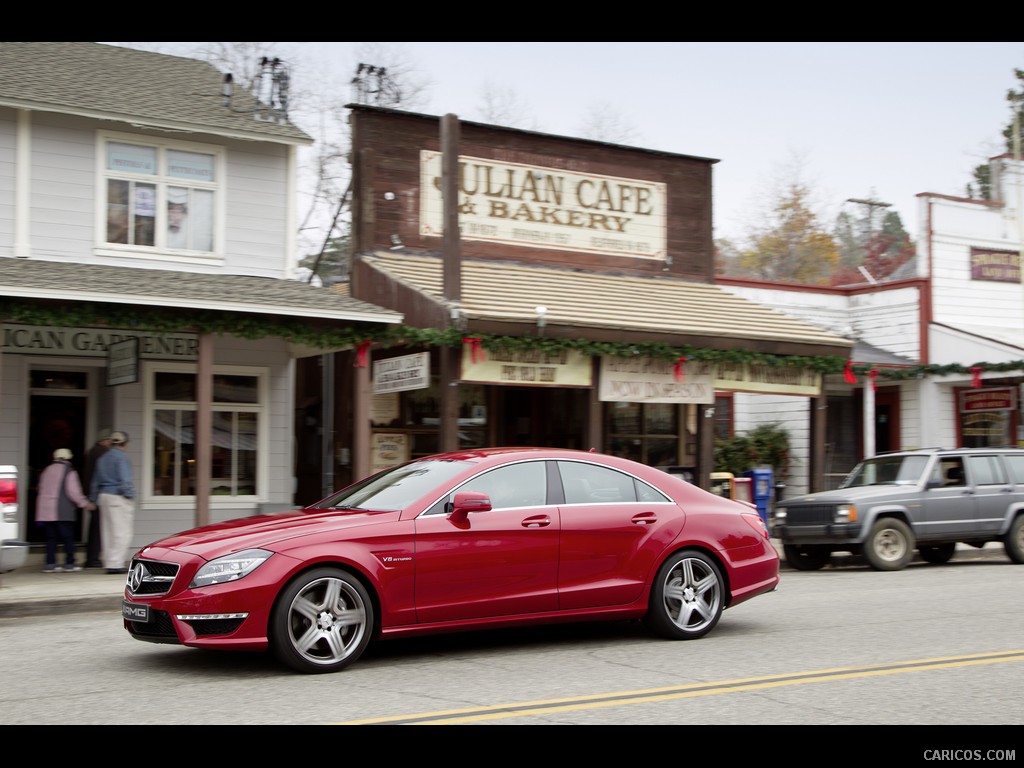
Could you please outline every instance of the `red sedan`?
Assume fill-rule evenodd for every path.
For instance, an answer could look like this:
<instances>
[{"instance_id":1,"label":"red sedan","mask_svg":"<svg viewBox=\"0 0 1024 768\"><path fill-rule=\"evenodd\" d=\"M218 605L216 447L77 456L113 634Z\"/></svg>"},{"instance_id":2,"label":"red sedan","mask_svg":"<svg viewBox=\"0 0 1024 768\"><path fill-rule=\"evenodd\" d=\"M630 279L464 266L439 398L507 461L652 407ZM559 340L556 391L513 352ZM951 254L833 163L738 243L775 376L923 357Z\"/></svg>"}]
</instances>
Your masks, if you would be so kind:
<instances>
[{"instance_id":1,"label":"red sedan","mask_svg":"<svg viewBox=\"0 0 1024 768\"><path fill-rule=\"evenodd\" d=\"M780 559L755 508L717 496L674 476L629 460L592 452L539 448L497 448L456 452L417 459L368 477L303 510L243 518L179 533L142 548L132 559L123 602L124 629L140 640L205 648L273 652L281 662L302 673L336 672L357 660L371 640L408 635L572 621L643 620L653 633L671 639L696 639L713 630L724 609L778 588Z\"/></svg>"}]
</instances>

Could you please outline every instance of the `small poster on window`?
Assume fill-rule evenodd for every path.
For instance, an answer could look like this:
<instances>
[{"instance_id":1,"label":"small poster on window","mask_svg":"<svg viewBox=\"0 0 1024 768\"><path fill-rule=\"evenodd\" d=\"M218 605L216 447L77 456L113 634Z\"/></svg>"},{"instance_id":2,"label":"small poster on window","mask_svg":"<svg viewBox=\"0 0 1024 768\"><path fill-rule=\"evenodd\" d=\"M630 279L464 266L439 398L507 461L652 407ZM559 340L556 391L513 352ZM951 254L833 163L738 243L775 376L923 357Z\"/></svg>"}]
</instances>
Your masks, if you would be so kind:
<instances>
[{"instance_id":1,"label":"small poster on window","mask_svg":"<svg viewBox=\"0 0 1024 768\"><path fill-rule=\"evenodd\" d=\"M371 472L376 472L403 463L409 459L409 440L408 435L400 433L374 433L371 439Z\"/></svg>"},{"instance_id":2,"label":"small poster on window","mask_svg":"<svg viewBox=\"0 0 1024 768\"><path fill-rule=\"evenodd\" d=\"M156 201L155 188L149 185L145 186L139 185L135 187L135 216L151 217L155 216L156 206Z\"/></svg>"}]
</instances>

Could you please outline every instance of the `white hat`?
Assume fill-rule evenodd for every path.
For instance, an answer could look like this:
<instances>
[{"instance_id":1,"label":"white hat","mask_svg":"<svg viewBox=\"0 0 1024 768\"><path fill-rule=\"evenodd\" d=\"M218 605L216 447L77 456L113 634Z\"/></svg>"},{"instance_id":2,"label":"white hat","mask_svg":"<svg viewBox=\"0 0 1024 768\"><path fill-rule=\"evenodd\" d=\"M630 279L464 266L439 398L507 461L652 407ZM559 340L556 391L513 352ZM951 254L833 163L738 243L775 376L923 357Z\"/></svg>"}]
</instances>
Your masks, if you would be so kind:
<instances>
[{"instance_id":1,"label":"white hat","mask_svg":"<svg viewBox=\"0 0 1024 768\"><path fill-rule=\"evenodd\" d=\"M173 187L168 190L167 195L168 203L173 204L184 205L188 203L187 194L187 190L181 188Z\"/></svg>"},{"instance_id":2,"label":"white hat","mask_svg":"<svg viewBox=\"0 0 1024 768\"><path fill-rule=\"evenodd\" d=\"M128 435L124 432L120 431L115 431L110 434L110 439L113 445L120 445L128 443L129 441Z\"/></svg>"},{"instance_id":3,"label":"white hat","mask_svg":"<svg viewBox=\"0 0 1024 768\"><path fill-rule=\"evenodd\" d=\"M61 448L55 450L53 454L53 460L59 460L70 461L73 456L72 452L66 448Z\"/></svg>"}]
</instances>

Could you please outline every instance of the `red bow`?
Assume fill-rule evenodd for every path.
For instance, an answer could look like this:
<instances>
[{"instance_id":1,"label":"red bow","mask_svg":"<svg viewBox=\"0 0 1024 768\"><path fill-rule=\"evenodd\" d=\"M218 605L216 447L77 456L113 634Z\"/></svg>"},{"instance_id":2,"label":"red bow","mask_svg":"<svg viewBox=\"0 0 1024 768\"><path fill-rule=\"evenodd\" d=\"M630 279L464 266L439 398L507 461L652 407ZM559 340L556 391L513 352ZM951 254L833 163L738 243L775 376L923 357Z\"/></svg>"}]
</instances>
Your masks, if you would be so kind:
<instances>
[{"instance_id":1,"label":"red bow","mask_svg":"<svg viewBox=\"0 0 1024 768\"><path fill-rule=\"evenodd\" d=\"M356 349L357 354L354 363L354 367L359 367L363 368L367 367L368 362L367 359L369 348L372 342L368 340L359 342Z\"/></svg>"},{"instance_id":2,"label":"red bow","mask_svg":"<svg viewBox=\"0 0 1024 768\"><path fill-rule=\"evenodd\" d=\"M687 360L687 357L678 357L678 358L674 365L674 374L675 380L681 382L685 380L685 372L684 365Z\"/></svg>"},{"instance_id":3,"label":"red bow","mask_svg":"<svg viewBox=\"0 0 1024 768\"><path fill-rule=\"evenodd\" d=\"M847 360L845 367L844 374L844 378L847 384L857 384L857 379L852 368L852 360Z\"/></svg>"},{"instance_id":4,"label":"red bow","mask_svg":"<svg viewBox=\"0 0 1024 768\"><path fill-rule=\"evenodd\" d=\"M477 337L463 337L463 343L471 345L470 346L471 363L478 363L478 357L480 362L485 361L486 357L481 347L481 338Z\"/></svg>"},{"instance_id":5,"label":"red bow","mask_svg":"<svg viewBox=\"0 0 1024 768\"><path fill-rule=\"evenodd\" d=\"M970 367L970 371L972 374L972 388L980 388L982 385L981 373L983 369L981 366Z\"/></svg>"},{"instance_id":6,"label":"red bow","mask_svg":"<svg viewBox=\"0 0 1024 768\"><path fill-rule=\"evenodd\" d=\"M873 392L877 390L876 380L879 373L878 369L871 369L868 374L870 378L872 390Z\"/></svg>"}]
</instances>

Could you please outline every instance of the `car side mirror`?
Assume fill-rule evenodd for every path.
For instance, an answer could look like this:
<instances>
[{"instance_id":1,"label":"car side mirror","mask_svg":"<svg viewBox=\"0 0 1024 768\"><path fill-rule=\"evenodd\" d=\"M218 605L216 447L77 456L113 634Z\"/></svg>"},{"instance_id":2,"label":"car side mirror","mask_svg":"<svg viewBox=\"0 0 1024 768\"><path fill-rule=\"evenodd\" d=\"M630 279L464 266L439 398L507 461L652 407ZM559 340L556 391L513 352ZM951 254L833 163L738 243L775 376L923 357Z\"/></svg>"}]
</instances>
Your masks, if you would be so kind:
<instances>
[{"instance_id":1,"label":"car side mirror","mask_svg":"<svg viewBox=\"0 0 1024 768\"><path fill-rule=\"evenodd\" d=\"M492 510L491 500L487 494L481 492L469 491L463 491L455 494L453 502L453 507L450 518L457 522L465 522L470 512L484 512Z\"/></svg>"}]
</instances>

